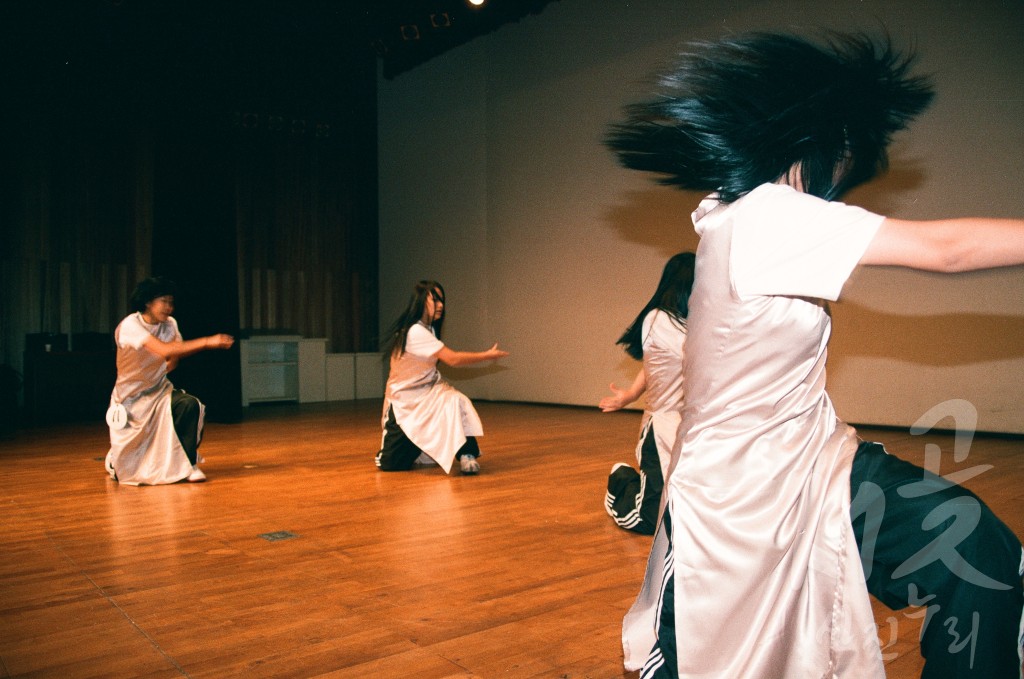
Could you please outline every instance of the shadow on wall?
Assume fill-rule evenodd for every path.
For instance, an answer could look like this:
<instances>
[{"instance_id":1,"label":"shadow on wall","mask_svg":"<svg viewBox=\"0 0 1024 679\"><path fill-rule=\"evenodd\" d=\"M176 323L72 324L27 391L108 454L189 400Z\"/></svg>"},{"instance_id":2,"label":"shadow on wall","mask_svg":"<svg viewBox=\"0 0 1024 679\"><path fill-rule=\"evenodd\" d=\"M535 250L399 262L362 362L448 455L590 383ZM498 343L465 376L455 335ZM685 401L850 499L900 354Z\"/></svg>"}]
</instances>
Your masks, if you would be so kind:
<instances>
[{"instance_id":1,"label":"shadow on wall","mask_svg":"<svg viewBox=\"0 0 1024 679\"><path fill-rule=\"evenodd\" d=\"M690 214L704 197L704 192L684 191L656 184L657 176L651 174L652 184L649 189L626 191L620 194L620 203L607 207L603 219L625 241L655 248L667 258L682 250L696 250L699 240L693 228ZM919 161L911 158L893 157L891 169L878 179L857 188L844 197L844 201L882 215L893 213L902 202L901 197L914 192L924 182L925 174Z\"/></svg>"},{"instance_id":2,"label":"shadow on wall","mask_svg":"<svg viewBox=\"0 0 1024 679\"><path fill-rule=\"evenodd\" d=\"M902 314L889 314L856 304L841 302L832 307L833 334L832 347L838 355L895 359L927 366L947 367L994 361L1024 358L1024 317L987 314L948 314L917 316Z\"/></svg>"},{"instance_id":3,"label":"shadow on wall","mask_svg":"<svg viewBox=\"0 0 1024 679\"><path fill-rule=\"evenodd\" d=\"M895 214L903 202L902 196L914 194L925 181L924 163L917 159L894 156L890 161L890 169L877 179L856 188L841 198L842 202L862 207L877 214L888 216Z\"/></svg>"},{"instance_id":4,"label":"shadow on wall","mask_svg":"<svg viewBox=\"0 0 1024 679\"><path fill-rule=\"evenodd\" d=\"M620 203L606 209L603 219L624 241L651 247L667 258L683 250L695 250L698 242L690 215L704 196L695 192L686 192L664 187L653 186L649 189L640 191L629 191L622 193Z\"/></svg>"},{"instance_id":5,"label":"shadow on wall","mask_svg":"<svg viewBox=\"0 0 1024 679\"><path fill-rule=\"evenodd\" d=\"M496 363L482 365L462 367L453 367L439 364L439 370L447 380L454 383L484 377L501 373L511 369L508 366Z\"/></svg>"}]
</instances>

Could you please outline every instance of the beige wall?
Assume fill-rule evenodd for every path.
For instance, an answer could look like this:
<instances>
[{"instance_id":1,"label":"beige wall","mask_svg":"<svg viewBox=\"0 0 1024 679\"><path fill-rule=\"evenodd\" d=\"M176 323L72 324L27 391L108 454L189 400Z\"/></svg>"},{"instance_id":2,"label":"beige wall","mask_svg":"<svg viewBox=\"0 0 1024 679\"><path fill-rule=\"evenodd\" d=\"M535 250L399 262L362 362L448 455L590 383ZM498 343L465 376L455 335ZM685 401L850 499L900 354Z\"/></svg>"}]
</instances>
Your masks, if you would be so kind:
<instances>
[{"instance_id":1,"label":"beige wall","mask_svg":"<svg viewBox=\"0 0 1024 679\"><path fill-rule=\"evenodd\" d=\"M596 405L610 381L627 382L638 367L613 343L652 292L666 257L697 245L688 216L699 196L660 187L641 174L620 169L600 142L608 124L619 117L621 105L646 93L646 79L686 40L754 29L887 28L898 44L917 44L921 70L932 73L939 93L935 105L892 148L892 173L848 196L848 202L907 219L965 215L1024 216L1024 3L1014 0L888 2L881 0L692 3L673 0L558 0L543 10L380 85L381 320L385 326L402 308L415 279L439 278L449 291L445 340L456 349L482 349L497 340L513 354L498 367L449 371L448 376L472 398ZM852 422L908 426L932 407L950 399L966 399L979 410L979 430L1024 433L1024 271L1018 268L946 277L891 269L858 270L833 309L835 325L830 363L830 389L842 417Z\"/></svg>"}]
</instances>

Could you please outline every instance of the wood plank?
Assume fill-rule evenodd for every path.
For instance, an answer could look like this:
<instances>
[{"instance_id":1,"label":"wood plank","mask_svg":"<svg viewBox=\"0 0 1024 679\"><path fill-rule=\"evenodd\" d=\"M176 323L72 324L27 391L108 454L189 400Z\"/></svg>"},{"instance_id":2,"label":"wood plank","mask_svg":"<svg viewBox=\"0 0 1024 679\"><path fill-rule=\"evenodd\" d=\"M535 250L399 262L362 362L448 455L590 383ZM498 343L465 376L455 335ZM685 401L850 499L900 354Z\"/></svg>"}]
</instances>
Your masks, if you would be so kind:
<instances>
[{"instance_id":1,"label":"wood plank","mask_svg":"<svg viewBox=\"0 0 1024 679\"><path fill-rule=\"evenodd\" d=\"M380 440L380 403L375 401L253 407L239 424L210 424L202 448L209 482L148 488L120 487L101 468L108 440L103 422L24 430L0 449L0 665L0 676L73 677L107 676L527 678L538 677L595 678L636 677L621 668L620 623L642 580L650 539L617 529L602 510L606 476L613 463L630 460L639 426L638 412L600 414L596 409L504 403L477 403L486 428L479 477L447 476L435 465L404 473L379 473L371 461ZM954 464L950 435L862 429L863 437L884 441L890 451L922 465L927 443L943 446L942 473L992 464L969 482L1020 536L1024 530L1023 439L976 436L966 459ZM890 679L919 676L919 611L891 611L873 602ZM295 536L273 542L260 536L281 531Z\"/></svg>"}]
</instances>

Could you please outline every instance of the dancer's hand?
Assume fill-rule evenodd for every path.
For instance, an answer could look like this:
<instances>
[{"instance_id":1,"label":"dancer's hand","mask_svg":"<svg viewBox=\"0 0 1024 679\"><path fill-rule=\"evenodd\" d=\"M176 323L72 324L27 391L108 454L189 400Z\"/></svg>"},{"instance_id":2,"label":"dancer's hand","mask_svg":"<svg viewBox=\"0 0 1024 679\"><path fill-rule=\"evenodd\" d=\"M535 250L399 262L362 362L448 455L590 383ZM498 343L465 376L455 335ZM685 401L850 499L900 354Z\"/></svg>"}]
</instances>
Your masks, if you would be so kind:
<instances>
[{"instance_id":1,"label":"dancer's hand","mask_svg":"<svg viewBox=\"0 0 1024 679\"><path fill-rule=\"evenodd\" d=\"M506 357L509 355L509 352L499 349L496 342L490 349L485 352L490 359L496 359Z\"/></svg>"},{"instance_id":2,"label":"dancer's hand","mask_svg":"<svg viewBox=\"0 0 1024 679\"><path fill-rule=\"evenodd\" d=\"M608 386L613 393L613 396L607 396L601 399L599 403L599 408L604 412L612 412L621 409L631 401L626 400L628 397L628 391L617 387L613 382Z\"/></svg>"},{"instance_id":3,"label":"dancer's hand","mask_svg":"<svg viewBox=\"0 0 1024 679\"><path fill-rule=\"evenodd\" d=\"M235 339L231 336L226 334L216 334L206 338L205 348L212 349L229 349L233 344Z\"/></svg>"}]
</instances>

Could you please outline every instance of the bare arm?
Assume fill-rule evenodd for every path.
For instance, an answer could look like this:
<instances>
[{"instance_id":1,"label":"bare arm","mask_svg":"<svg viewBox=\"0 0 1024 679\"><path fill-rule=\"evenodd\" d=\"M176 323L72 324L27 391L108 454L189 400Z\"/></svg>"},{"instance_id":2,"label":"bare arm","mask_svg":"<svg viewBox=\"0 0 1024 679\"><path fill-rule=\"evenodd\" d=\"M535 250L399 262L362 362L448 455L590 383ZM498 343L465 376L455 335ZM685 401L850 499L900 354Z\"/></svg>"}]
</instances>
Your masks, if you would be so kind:
<instances>
[{"instance_id":1,"label":"bare arm","mask_svg":"<svg viewBox=\"0 0 1024 679\"><path fill-rule=\"evenodd\" d=\"M603 412L612 412L618 410L635 401L646 391L646 377L645 372L641 367L632 384L626 389L618 389L614 383L609 385L613 395L602 398L598 405Z\"/></svg>"},{"instance_id":2,"label":"bare arm","mask_svg":"<svg viewBox=\"0 0 1024 679\"><path fill-rule=\"evenodd\" d=\"M167 360L167 368L169 372L175 369L180 358L208 349L228 349L234 344L234 338L224 333L185 341L164 342L151 335L146 338L143 345L147 350Z\"/></svg>"},{"instance_id":3,"label":"bare arm","mask_svg":"<svg viewBox=\"0 0 1024 679\"><path fill-rule=\"evenodd\" d=\"M453 350L445 346L436 354L438 359L445 364L453 367L473 364L489 360L496 359L508 356L508 352L499 349L496 342L490 349L480 352L466 352Z\"/></svg>"},{"instance_id":4,"label":"bare arm","mask_svg":"<svg viewBox=\"0 0 1024 679\"><path fill-rule=\"evenodd\" d=\"M912 221L886 218L859 262L865 265L891 265L938 272L958 272L1022 264L1024 260L1024 220L1014 219L969 218L923 221Z\"/></svg>"}]
</instances>

